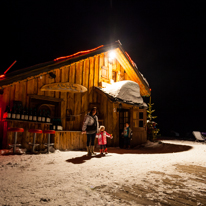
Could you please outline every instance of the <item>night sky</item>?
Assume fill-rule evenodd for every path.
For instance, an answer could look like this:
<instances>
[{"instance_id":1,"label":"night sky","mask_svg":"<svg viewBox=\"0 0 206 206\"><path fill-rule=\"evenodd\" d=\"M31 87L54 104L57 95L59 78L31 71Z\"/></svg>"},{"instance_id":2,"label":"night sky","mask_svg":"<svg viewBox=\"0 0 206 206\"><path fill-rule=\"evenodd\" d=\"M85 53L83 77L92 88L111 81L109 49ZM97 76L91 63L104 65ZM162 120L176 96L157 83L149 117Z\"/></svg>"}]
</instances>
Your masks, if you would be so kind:
<instances>
[{"instance_id":1,"label":"night sky","mask_svg":"<svg viewBox=\"0 0 206 206\"><path fill-rule=\"evenodd\" d=\"M114 0L90 1L86 0L64 1L43 1L4 0L0 2L1 16L1 60L0 75L17 59L17 62L10 71L24 68L52 60L55 58L72 54L76 52L93 48L103 44L104 45L120 40L125 51L127 51L131 57L150 84L152 91L152 100L155 104L153 108L155 109L154 115L159 116L156 120L161 131L161 135L167 135L173 130L183 135L194 130L206 131L206 125L205 118L206 114L205 79L205 62L203 66L203 57L205 61L204 45L206 20L204 1L164 1L146 0L142 1L134 0ZM145 102L148 103L149 99L145 97Z\"/></svg>"}]
</instances>

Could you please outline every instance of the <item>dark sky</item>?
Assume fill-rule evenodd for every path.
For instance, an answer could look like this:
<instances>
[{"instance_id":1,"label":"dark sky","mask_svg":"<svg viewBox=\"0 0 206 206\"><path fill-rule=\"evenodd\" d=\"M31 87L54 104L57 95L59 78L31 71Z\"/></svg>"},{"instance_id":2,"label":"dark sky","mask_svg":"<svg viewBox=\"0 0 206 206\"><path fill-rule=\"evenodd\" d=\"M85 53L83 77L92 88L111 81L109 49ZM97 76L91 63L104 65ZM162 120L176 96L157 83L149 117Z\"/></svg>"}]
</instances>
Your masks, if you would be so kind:
<instances>
[{"instance_id":1,"label":"dark sky","mask_svg":"<svg viewBox=\"0 0 206 206\"><path fill-rule=\"evenodd\" d=\"M155 113L158 117L156 120L159 124L162 134L167 134L170 130L174 130L183 134L195 130L206 131L205 117L206 115L205 102L205 65L203 65L203 59L205 60L204 42L205 34L205 7L203 1L187 1L123 0L82 1L78 0L72 1L68 0L62 1L44 1L2 0L0 4L1 16L1 48L1 65L0 70L2 74L15 59L18 62L12 67L11 71L20 69L40 63L52 60L57 57L68 55L80 51L111 43L117 40L120 40L124 48L129 54L140 70L147 79L152 89L152 102L154 102ZM146 103L150 100L145 99Z\"/></svg>"}]
</instances>

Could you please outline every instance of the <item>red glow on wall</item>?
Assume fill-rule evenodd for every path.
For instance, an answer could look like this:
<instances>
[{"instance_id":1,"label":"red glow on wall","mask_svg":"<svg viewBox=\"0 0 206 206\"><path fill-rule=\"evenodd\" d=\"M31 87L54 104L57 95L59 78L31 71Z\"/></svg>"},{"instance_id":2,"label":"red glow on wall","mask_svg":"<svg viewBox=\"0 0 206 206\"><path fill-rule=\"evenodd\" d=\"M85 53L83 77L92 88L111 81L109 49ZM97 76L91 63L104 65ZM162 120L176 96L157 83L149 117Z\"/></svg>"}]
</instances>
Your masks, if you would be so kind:
<instances>
[{"instance_id":1,"label":"red glow on wall","mask_svg":"<svg viewBox=\"0 0 206 206\"><path fill-rule=\"evenodd\" d=\"M2 120L5 120L7 118L7 112L3 113L3 119ZM0 108L1 109L1 108ZM1 121L1 120L0 120Z\"/></svg>"},{"instance_id":2,"label":"red glow on wall","mask_svg":"<svg viewBox=\"0 0 206 206\"><path fill-rule=\"evenodd\" d=\"M99 46L95 48L89 50L81 51L78 52L68 56L60 57L53 60L55 61L64 60L69 59L73 57L75 57L85 54L89 53L98 49L104 46L105 45L100 45L102 46Z\"/></svg>"},{"instance_id":3,"label":"red glow on wall","mask_svg":"<svg viewBox=\"0 0 206 206\"><path fill-rule=\"evenodd\" d=\"M6 106L5 101L3 101L3 95L0 95L0 121L4 121L5 117L4 119L4 113ZM6 113L6 115L7 115L7 114Z\"/></svg>"}]
</instances>

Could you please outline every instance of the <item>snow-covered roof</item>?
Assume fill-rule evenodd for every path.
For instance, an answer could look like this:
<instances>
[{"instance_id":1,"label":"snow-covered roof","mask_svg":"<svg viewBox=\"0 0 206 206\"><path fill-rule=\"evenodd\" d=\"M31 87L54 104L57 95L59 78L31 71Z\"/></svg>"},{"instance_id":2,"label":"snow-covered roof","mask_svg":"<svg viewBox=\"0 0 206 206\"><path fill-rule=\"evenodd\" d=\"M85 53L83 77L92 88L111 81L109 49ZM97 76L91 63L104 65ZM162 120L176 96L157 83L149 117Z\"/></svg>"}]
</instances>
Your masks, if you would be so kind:
<instances>
[{"instance_id":1,"label":"snow-covered roof","mask_svg":"<svg viewBox=\"0 0 206 206\"><path fill-rule=\"evenodd\" d=\"M120 100L126 103L142 105L141 106L147 107L147 105L148 104L144 103L143 99L140 94L140 88L138 84L136 82L128 80L123 80L125 81L116 82L106 87L101 89L103 92L109 95L118 100Z\"/></svg>"}]
</instances>

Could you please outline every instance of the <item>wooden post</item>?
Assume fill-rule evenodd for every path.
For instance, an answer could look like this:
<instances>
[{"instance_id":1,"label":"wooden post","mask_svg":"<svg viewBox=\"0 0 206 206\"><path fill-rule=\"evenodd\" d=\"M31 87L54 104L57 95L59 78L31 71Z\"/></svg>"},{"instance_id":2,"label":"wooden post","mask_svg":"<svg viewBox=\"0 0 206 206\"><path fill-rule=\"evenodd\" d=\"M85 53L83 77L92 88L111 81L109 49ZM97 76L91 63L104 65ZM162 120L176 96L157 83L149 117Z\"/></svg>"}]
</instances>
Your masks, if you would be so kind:
<instances>
[{"instance_id":1,"label":"wooden post","mask_svg":"<svg viewBox=\"0 0 206 206\"><path fill-rule=\"evenodd\" d=\"M40 90L42 89L41 88L44 84L45 86L45 75L42 75L38 77L37 80L37 95L45 95L45 92Z\"/></svg>"},{"instance_id":2,"label":"wooden post","mask_svg":"<svg viewBox=\"0 0 206 206\"><path fill-rule=\"evenodd\" d=\"M114 123L113 114L113 103L112 102L108 100L108 114L107 112L108 120L108 125L106 129L107 132L108 130L108 133L113 134L114 134L113 127L113 121ZM109 140L108 143L110 142L110 146L114 146L112 144L112 140Z\"/></svg>"},{"instance_id":3,"label":"wooden post","mask_svg":"<svg viewBox=\"0 0 206 206\"><path fill-rule=\"evenodd\" d=\"M88 89L89 95L89 103L92 103L93 101L93 93L94 79L94 57L90 57L89 60L90 65L89 66L89 91Z\"/></svg>"},{"instance_id":4,"label":"wooden post","mask_svg":"<svg viewBox=\"0 0 206 206\"><path fill-rule=\"evenodd\" d=\"M94 69L94 87L98 87L99 85L99 55L96 55L94 58L94 66L95 64ZM93 101L95 102L99 102L97 101L97 97L98 97L96 92L94 90L94 97Z\"/></svg>"},{"instance_id":5,"label":"wooden post","mask_svg":"<svg viewBox=\"0 0 206 206\"><path fill-rule=\"evenodd\" d=\"M104 53L102 53L101 55L100 53L99 64L99 84L102 80L101 76L102 74L101 73L102 67L104 64Z\"/></svg>"},{"instance_id":6,"label":"wooden post","mask_svg":"<svg viewBox=\"0 0 206 206\"><path fill-rule=\"evenodd\" d=\"M60 69L56 69L55 72L56 72L56 76L55 81L56 83L61 82L61 70ZM60 92L55 91L55 96L54 94L55 98L59 98L60 96Z\"/></svg>"},{"instance_id":7,"label":"wooden post","mask_svg":"<svg viewBox=\"0 0 206 206\"><path fill-rule=\"evenodd\" d=\"M70 112L71 110L71 115L74 115L75 113L74 108L75 110L74 105L75 105L74 98L74 93L68 92L67 95L67 108ZM69 82L71 83L75 83L75 73L76 63L72 64L71 64L69 72ZM66 124L66 130L73 130L74 123L73 120L71 121L67 121Z\"/></svg>"},{"instance_id":8,"label":"wooden post","mask_svg":"<svg viewBox=\"0 0 206 206\"><path fill-rule=\"evenodd\" d=\"M73 129L76 131L81 130L81 120L82 118L81 119L82 114L81 116L82 111L81 107L82 103L82 94L80 93L76 93L78 94L74 94L74 114L76 115L75 118L74 125ZM82 83L82 65L83 67L82 60L81 62L77 62L76 67L75 83L81 85Z\"/></svg>"},{"instance_id":9,"label":"wooden post","mask_svg":"<svg viewBox=\"0 0 206 206\"><path fill-rule=\"evenodd\" d=\"M64 131L66 128L66 116L67 100L67 93L65 92L61 92L61 97L63 100L61 103L61 116L62 124ZM68 81L68 77L69 67L63 67L61 72L61 78L62 82L66 82Z\"/></svg>"}]
</instances>

